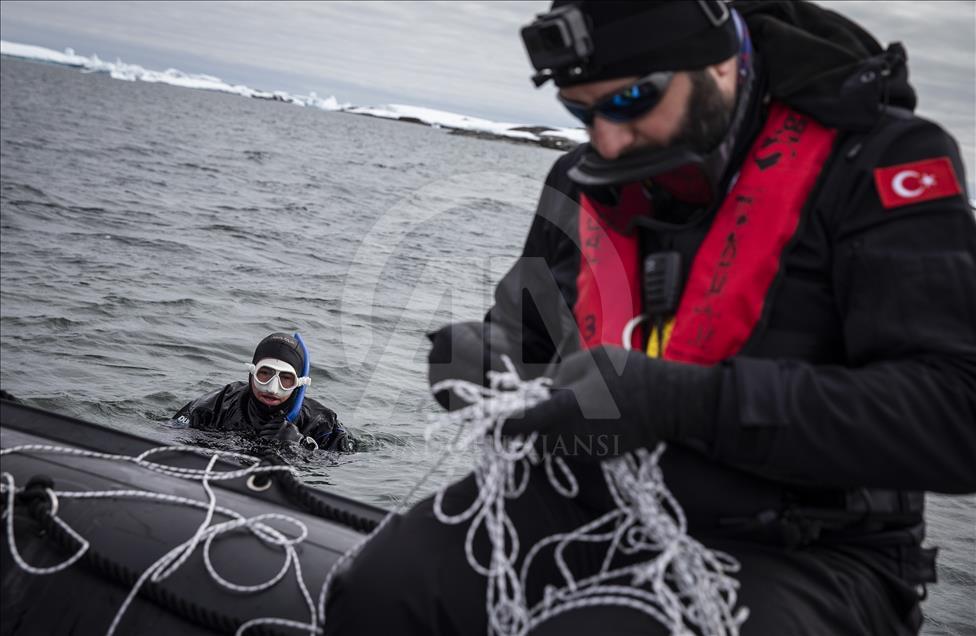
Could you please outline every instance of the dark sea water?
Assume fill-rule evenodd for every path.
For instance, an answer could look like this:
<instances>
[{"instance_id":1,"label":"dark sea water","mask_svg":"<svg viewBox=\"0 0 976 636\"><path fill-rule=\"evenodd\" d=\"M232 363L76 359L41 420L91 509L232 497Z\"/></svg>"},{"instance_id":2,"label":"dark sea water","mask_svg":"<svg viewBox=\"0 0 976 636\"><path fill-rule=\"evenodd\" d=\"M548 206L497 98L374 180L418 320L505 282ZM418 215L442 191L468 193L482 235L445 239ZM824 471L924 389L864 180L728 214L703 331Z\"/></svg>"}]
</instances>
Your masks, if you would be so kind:
<instances>
[{"instance_id":1,"label":"dark sea water","mask_svg":"<svg viewBox=\"0 0 976 636\"><path fill-rule=\"evenodd\" d=\"M426 127L156 84L124 82L71 69L3 58L0 121L0 386L29 403L160 440L233 445L235 441L166 426L165 420L188 400L231 381L245 379L254 344L270 331L301 331L311 351L313 384L308 394L333 408L366 448L352 455L295 459L307 480L323 488L386 507L401 499L437 459L439 445L423 441L427 415L436 412L427 392L425 333L453 320L479 320L489 305L494 284L519 253L545 174L559 153L541 148L461 137ZM941 547L939 583L928 590L926 635L976 635L976 497L929 496L929 542ZM430 492L450 470L463 471L471 458L454 456L423 491Z\"/></svg>"}]
</instances>

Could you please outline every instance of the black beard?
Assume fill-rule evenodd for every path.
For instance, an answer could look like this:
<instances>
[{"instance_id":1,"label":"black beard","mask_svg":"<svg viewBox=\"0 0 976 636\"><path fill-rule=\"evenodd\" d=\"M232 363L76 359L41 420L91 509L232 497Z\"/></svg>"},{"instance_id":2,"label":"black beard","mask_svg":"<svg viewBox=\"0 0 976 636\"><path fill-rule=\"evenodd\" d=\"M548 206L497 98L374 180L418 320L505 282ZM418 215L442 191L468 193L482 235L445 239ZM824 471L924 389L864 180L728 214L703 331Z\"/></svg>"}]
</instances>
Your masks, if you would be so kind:
<instances>
[{"instance_id":1,"label":"black beard","mask_svg":"<svg viewBox=\"0 0 976 636\"><path fill-rule=\"evenodd\" d=\"M683 146L700 155L707 154L719 146L727 134L734 111L734 103L729 103L723 95L713 77L705 70L699 70L688 73L692 83L692 89L688 106L678 131L668 146L673 147Z\"/></svg>"}]
</instances>

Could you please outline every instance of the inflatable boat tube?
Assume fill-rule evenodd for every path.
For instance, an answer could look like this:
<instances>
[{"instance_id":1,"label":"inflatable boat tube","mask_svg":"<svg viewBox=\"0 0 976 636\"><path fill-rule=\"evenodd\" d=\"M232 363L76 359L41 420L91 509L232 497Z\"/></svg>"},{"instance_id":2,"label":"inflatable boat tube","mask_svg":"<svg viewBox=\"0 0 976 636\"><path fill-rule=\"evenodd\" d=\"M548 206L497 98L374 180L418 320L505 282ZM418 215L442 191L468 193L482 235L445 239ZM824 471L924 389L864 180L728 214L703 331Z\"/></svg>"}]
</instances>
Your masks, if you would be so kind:
<instances>
[{"instance_id":1,"label":"inflatable boat tube","mask_svg":"<svg viewBox=\"0 0 976 636\"><path fill-rule=\"evenodd\" d=\"M212 450L175 447L160 449L154 441L6 400L0 400L0 468L3 472L0 604L0 634L197 634L234 633L244 627L244 634L308 634L315 621L321 589L331 567L345 551L362 539L383 518L384 510L302 485L288 466Z\"/></svg>"}]
</instances>

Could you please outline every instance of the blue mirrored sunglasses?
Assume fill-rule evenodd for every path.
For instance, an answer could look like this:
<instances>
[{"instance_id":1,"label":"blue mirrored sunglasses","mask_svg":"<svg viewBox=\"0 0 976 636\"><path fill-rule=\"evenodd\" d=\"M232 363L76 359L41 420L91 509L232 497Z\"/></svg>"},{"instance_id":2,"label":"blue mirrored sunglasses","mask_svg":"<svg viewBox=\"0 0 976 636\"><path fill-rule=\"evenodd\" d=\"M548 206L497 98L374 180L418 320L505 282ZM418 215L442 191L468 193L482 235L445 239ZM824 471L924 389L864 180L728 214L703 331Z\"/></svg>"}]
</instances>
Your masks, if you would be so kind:
<instances>
[{"instance_id":1,"label":"blue mirrored sunglasses","mask_svg":"<svg viewBox=\"0 0 976 636\"><path fill-rule=\"evenodd\" d=\"M672 71L658 71L645 76L632 85L601 99L591 106L565 98L561 94L556 96L569 112L587 126L591 126L597 114L607 120L617 123L627 122L640 117L652 110L660 101L674 75Z\"/></svg>"}]
</instances>

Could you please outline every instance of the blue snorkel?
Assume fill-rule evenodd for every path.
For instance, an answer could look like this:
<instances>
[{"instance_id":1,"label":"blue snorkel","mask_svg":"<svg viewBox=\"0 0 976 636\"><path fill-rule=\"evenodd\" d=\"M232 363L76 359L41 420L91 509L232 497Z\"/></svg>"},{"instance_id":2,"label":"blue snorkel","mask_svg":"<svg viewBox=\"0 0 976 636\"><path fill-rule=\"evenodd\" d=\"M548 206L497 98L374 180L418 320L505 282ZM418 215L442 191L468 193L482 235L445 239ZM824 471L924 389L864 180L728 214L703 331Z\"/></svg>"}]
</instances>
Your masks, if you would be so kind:
<instances>
[{"instance_id":1,"label":"blue snorkel","mask_svg":"<svg viewBox=\"0 0 976 636\"><path fill-rule=\"evenodd\" d=\"M298 388L296 400L292 408L286 416L287 421L294 423L298 418L302 406L307 386L304 384ZM301 376L306 378L309 374L310 368L310 356L306 344L299 333L295 331L294 337L301 347L304 361Z\"/></svg>"}]
</instances>

